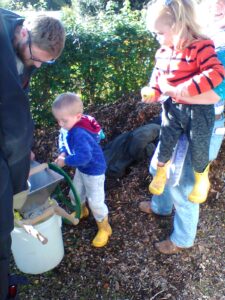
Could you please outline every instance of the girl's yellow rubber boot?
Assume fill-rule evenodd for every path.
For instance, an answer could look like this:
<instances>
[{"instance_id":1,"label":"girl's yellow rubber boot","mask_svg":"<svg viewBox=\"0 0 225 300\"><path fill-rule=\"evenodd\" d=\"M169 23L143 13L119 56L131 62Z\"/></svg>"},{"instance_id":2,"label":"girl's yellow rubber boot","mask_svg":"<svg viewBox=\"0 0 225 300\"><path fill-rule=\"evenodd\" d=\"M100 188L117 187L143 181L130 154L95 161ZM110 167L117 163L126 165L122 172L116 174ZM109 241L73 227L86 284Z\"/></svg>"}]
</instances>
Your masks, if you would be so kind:
<instances>
[{"instance_id":1,"label":"girl's yellow rubber boot","mask_svg":"<svg viewBox=\"0 0 225 300\"><path fill-rule=\"evenodd\" d=\"M112 234L112 229L109 223L108 222L108 216L107 216L100 222L96 221L98 227L98 231L96 236L95 237L92 242L92 245L95 247L101 247L105 246L108 242L109 238Z\"/></svg>"},{"instance_id":2,"label":"girl's yellow rubber boot","mask_svg":"<svg viewBox=\"0 0 225 300\"><path fill-rule=\"evenodd\" d=\"M188 197L188 198L191 202L198 203L202 203L206 201L210 187L210 184L208 176L210 163L208 165L204 171L203 173L194 172L195 182L194 186L191 192Z\"/></svg>"},{"instance_id":3,"label":"girl's yellow rubber boot","mask_svg":"<svg viewBox=\"0 0 225 300\"><path fill-rule=\"evenodd\" d=\"M155 195L159 195L163 193L167 179L167 170L170 163L170 161L169 161L162 167L157 166L156 174L151 182L149 186L149 192Z\"/></svg>"}]
</instances>

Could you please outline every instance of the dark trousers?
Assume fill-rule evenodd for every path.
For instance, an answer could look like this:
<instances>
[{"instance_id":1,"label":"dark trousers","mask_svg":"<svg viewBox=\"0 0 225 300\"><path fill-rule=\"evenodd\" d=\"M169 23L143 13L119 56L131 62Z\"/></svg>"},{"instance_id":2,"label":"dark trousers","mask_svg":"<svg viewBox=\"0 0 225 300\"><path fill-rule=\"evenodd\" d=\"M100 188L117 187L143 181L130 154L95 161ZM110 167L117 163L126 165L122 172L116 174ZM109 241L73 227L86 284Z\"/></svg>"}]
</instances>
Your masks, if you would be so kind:
<instances>
[{"instance_id":1,"label":"dark trousers","mask_svg":"<svg viewBox=\"0 0 225 300\"><path fill-rule=\"evenodd\" d=\"M16 161L10 167L8 164L0 153L0 300L5 300L7 296L8 290L9 261L11 252L11 238L10 234L13 229L13 194L26 189L28 185L26 184L28 175L30 162L29 159L29 154L24 155L20 160ZM18 158L19 156L19 148L18 151Z\"/></svg>"},{"instance_id":2,"label":"dark trousers","mask_svg":"<svg viewBox=\"0 0 225 300\"><path fill-rule=\"evenodd\" d=\"M160 146L158 158L158 161L165 163L171 158L174 149L181 134L185 133L188 137L190 145L192 160L192 164L195 171L200 173L204 171L209 162L209 146L215 119L214 105L190 105L173 103L171 97L163 103L162 123L160 135Z\"/></svg>"},{"instance_id":3,"label":"dark trousers","mask_svg":"<svg viewBox=\"0 0 225 300\"><path fill-rule=\"evenodd\" d=\"M11 237L9 233L8 236L5 238L0 237L0 298L1 300L5 300L7 296L8 290L8 279L9 267L9 263L11 244Z\"/></svg>"}]
</instances>

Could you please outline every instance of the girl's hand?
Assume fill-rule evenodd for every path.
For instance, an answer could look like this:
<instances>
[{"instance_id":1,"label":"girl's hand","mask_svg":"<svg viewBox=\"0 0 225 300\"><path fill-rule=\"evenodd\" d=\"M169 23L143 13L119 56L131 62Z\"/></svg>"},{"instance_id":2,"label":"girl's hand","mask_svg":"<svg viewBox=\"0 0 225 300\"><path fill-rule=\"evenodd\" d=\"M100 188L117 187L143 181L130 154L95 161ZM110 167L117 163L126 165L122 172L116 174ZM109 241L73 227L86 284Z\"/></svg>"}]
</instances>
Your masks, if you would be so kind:
<instances>
[{"instance_id":1,"label":"girl's hand","mask_svg":"<svg viewBox=\"0 0 225 300\"><path fill-rule=\"evenodd\" d=\"M185 82L175 86L170 85L167 80L166 77L162 76L158 79L158 84L160 88L160 89L164 95L172 97L176 102L178 102L184 97L190 97L187 86L186 86Z\"/></svg>"},{"instance_id":2,"label":"girl's hand","mask_svg":"<svg viewBox=\"0 0 225 300\"><path fill-rule=\"evenodd\" d=\"M175 98L176 98L176 87L174 87L168 83L168 82L165 76L160 76L158 79L158 84L162 93L165 95Z\"/></svg>"},{"instance_id":3,"label":"girl's hand","mask_svg":"<svg viewBox=\"0 0 225 300\"><path fill-rule=\"evenodd\" d=\"M148 86L146 86L141 89L142 102L146 103L150 103L155 102L155 94L153 89Z\"/></svg>"}]
</instances>

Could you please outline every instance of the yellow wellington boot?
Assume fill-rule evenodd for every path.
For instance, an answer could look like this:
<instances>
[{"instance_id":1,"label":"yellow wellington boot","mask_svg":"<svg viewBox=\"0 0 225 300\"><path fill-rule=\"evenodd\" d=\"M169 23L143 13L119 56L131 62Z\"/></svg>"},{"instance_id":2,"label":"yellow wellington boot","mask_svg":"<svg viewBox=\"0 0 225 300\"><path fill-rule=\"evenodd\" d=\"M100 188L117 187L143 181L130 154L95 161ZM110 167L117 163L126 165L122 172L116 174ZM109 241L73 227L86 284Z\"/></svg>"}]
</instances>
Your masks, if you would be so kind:
<instances>
[{"instance_id":1,"label":"yellow wellington boot","mask_svg":"<svg viewBox=\"0 0 225 300\"><path fill-rule=\"evenodd\" d=\"M89 210L85 204L81 206L81 212L80 219L87 218L89 215ZM73 212L71 215L75 217L76 217L76 212Z\"/></svg>"},{"instance_id":2,"label":"yellow wellington boot","mask_svg":"<svg viewBox=\"0 0 225 300\"><path fill-rule=\"evenodd\" d=\"M210 187L210 184L208 176L209 170L209 166L211 165L208 165L204 171L205 172L201 173L194 172L195 179L195 183L193 188L191 192L188 197L188 198L191 202L198 203L202 203L206 201Z\"/></svg>"},{"instance_id":3,"label":"yellow wellington boot","mask_svg":"<svg viewBox=\"0 0 225 300\"><path fill-rule=\"evenodd\" d=\"M169 166L170 162L169 160L163 167L161 167L157 166L156 174L151 182L149 186L149 192L155 195L159 195L163 193L167 179L167 170Z\"/></svg>"},{"instance_id":4,"label":"yellow wellington boot","mask_svg":"<svg viewBox=\"0 0 225 300\"><path fill-rule=\"evenodd\" d=\"M108 216L106 216L101 222L95 221L97 222L98 230L97 234L94 239L93 238L92 245L95 247L101 247L105 246L108 242L109 238L112 234L112 229L109 223L108 222Z\"/></svg>"}]
</instances>

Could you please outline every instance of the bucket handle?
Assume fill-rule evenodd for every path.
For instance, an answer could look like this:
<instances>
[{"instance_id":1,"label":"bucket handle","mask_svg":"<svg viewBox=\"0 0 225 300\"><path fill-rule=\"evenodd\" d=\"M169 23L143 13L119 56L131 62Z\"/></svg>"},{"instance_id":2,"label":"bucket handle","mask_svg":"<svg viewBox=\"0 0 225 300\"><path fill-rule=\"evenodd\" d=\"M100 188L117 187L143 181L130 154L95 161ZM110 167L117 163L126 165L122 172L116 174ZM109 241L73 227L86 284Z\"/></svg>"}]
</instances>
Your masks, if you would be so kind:
<instances>
[{"instance_id":1,"label":"bucket handle","mask_svg":"<svg viewBox=\"0 0 225 300\"><path fill-rule=\"evenodd\" d=\"M46 219L54 214L56 214L69 220L73 225L77 225L79 223L79 219L74 217L72 213L71 215L64 210L64 209L57 205L54 205L45 210L43 214L32 219L28 219L21 221L24 225L34 225Z\"/></svg>"},{"instance_id":2,"label":"bucket handle","mask_svg":"<svg viewBox=\"0 0 225 300\"><path fill-rule=\"evenodd\" d=\"M41 215L33 219L27 219L22 221L17 219L14 219L15 224L22 228L29 234L35 238L37 238L43 245L47 243L49 240L33 227L36 223L40 222L53 215L56 214L68 219L73 225L77 225L79 223L79 219L75 218L74 216L67 213L64 209L57 205L55 205L45 210L45 212Z\"/></svg>"}]
</instances>

